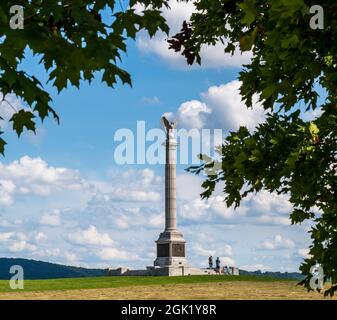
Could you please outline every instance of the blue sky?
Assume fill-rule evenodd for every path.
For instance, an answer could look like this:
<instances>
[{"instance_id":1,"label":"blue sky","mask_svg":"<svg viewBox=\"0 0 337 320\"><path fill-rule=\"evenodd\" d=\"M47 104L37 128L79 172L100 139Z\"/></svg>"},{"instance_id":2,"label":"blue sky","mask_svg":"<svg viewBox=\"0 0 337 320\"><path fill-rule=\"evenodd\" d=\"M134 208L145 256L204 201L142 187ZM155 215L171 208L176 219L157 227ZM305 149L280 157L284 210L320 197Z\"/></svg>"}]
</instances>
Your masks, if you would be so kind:
<instances>
[{"instance_id":1,"label":"blue sky","mask_svg":"<svg viewBox=\"0 0 337 320\"><path fill-rule=\"evenodd\" d=\"M125 266L141 268L152 264L155 257L155 241L163 227L164 199L163 165L117 165L114 156L115 147L114 134L119 128L128 128L135 131L137 121L144 120L148 129L160 127L159 119L165 113L170 113L173 118L178 119L181 128L223 129L225 133L243 124L252 128L263 119L263 113L257 102L255 110L248 112L240 99L237 77L241 65L249 60L249 55L224 56L221 46L203 49L203 67L187 67L181 57L167 50L163 35L159 34L151 41L146 34L140 34L135 42L130 42L122 66L132 74L133 88L119 85L113 90L101 83L99 77L90 85L83 83L80 89L69 88L59 95L50 87L54 101L54 106L61 118L59 127L51 118L38 127L37 136L25 134L19 139L6 129L7 148L5 157L0 160L0 256L11 257L23 257L55 262L92 267ZM244 201L243 206L235 212L224 207L220 188L207 203L199 199L201 178L189 175L183 171L186 166L178 166L178 224L188 242L187 253L191 264L205 267L208 255L220 256L224 264L230 264L251 270L260 269L267 270L296 271L301 261L306 255L309 242L307 225L291 226L288 219L291 207L286 196L281 197L263 192ZM172 2L172 11L165 13L173 32L178 30L181 22L193 11L188 4ZM39 79L46 81L45 73L34 57L28 57L23 66L29 72L36 74Z\"/></svg>"}]
</instances>

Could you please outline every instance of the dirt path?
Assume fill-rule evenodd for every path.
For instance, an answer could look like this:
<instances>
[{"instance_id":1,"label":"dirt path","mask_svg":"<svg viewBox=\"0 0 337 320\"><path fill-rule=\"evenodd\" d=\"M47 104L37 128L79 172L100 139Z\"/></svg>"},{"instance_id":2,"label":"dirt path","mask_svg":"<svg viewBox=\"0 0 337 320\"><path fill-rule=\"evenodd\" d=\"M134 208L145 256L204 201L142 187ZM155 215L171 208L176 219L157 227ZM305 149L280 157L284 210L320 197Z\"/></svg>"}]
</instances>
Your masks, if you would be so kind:
<instances>
[{"instance_id":1,"label":"dirt path","mask_svg":"<svg viewBox=\"0 0 337 320\"><path fill-rule=\"evenodd\" d=\"M57 299L66 300L77 300L86 299L101 300L110 299L114 300L119 299L123 300L132 299L139 299L143 300L150 299L157 299L161 300L170 299L263 299L323 299L323 295L315 292L309 293L294 282L243 282L238 282L207 283L197 284L185 284L167 285L141 286L118 288L57 291L31 292L0 293L0 299L48 299L53 300Z\"/></svg>"}]
</instances>

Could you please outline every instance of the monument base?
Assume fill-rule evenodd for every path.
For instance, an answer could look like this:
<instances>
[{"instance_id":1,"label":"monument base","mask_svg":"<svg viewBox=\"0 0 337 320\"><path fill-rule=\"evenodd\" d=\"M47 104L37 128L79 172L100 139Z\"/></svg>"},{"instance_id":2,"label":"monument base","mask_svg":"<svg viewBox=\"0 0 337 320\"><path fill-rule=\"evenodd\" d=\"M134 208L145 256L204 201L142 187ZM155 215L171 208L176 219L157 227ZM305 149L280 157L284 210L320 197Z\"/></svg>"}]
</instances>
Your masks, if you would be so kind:
<instances>
[{"instance_id":1,"label":"monument base","mask_svg":"<svg viewBox=\"0 0 337 320\"><path fill-rule=\"evenodd\" d=\"M185 249L186 243L181 232L175 229L171 230L167 229L161 233L157 241L156 240L157 248L157 257L155 261L153 267L147 267L148 272L149 270L149 275L156 276L177 276L200 275L211 274L208 270L204 270L191 267L188 263L188 261L186 258L186 251Z\"/></svg>"},{"instance_id":2,"label":"monument base","mask_svg":"<svg viewBox=\"0 0 337 320\"><path fill-rule=\"evenodd\" d=\"M157 257L154 263L154 267L167 268L165 267L179 268L187 266L188 262L185 256L185 248L186 242L183 237L182 233L175 229L173 230L166 230L160 234L159 238L156 242L157 246Z\"/></svg>"},{"instance_id":3,"label":"monument base","mask_svg":"<svg viewBox=\"0 0 337 320\"><path fill-rule=\"evenodd\" d=\"M148 272L149 270L149 275L156 276L183 276L198 275L202 275L215 274L215 272L209 270L203 269L198 269L187 265L185 266L176 266L156 267L147 267Z\"/></svg>"}]
</instances>

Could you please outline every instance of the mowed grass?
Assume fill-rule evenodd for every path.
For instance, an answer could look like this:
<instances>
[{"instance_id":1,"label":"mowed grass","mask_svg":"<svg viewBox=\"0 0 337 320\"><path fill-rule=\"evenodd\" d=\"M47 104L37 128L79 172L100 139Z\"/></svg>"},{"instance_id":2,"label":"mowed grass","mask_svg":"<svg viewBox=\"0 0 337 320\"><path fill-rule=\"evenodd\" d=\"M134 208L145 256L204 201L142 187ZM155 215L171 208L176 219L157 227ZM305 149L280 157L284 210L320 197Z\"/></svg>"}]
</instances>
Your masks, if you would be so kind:
<instances>
[{"instance_id":1,"label":"mowed grass","mask_svg":"<svg viewBox=\"0 0 337 320\"><path fill-rule=\"evenodd\" d=\"M52 279L44 280L26 280L24 283L24 290L19 290L28 292L37 291L73 290L86 289L118 288L122 287L143 286L158 285L181 284L190 284L222 282L238 282L242 281L249 282L274 282L291 281L296 285L297 280L281 279L276 279L268 277L240 276L212 275L203 275L201 276L169 277L152 277L148 276L144 277L136 276L97 277L91 278ZM9 285L9 280L0 280L0 292L13 292Z\"/></svg>"}]
</instances>

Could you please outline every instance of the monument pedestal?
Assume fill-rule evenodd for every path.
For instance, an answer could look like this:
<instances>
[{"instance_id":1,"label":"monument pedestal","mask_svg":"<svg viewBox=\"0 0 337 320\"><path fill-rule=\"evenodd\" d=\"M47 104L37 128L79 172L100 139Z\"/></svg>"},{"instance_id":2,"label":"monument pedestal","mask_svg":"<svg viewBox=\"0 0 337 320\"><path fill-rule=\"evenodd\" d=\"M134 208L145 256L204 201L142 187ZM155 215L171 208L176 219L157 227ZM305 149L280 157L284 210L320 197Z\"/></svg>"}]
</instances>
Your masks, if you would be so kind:
<instances>
[{"instance_id":1,"label":"monument pedestal","mask_svg":"<svg viewBox=\"0 0 337 320\"><path fill-rule=\"evenodd\" d=\"M182 233L177 230L166 230L160 234L159 238L156 242L157 246L157 257L154 263L154 267L178 267L187 266L187 260L185 256L186 253L185 248L186 241L183 238Z\"/></svg>"}]
</instances>

